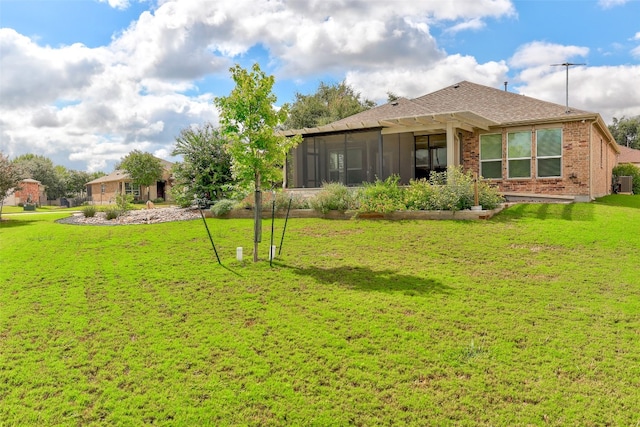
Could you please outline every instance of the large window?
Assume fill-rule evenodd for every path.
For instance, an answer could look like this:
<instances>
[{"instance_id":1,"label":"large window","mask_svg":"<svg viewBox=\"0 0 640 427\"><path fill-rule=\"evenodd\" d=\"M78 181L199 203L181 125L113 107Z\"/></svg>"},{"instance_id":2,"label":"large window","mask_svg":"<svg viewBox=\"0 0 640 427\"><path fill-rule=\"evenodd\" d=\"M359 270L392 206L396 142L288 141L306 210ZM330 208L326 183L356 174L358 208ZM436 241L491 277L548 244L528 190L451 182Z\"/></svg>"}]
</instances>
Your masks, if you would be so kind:
<instances>
[{"instance_id":1,"label":"large window","mask_svg":"<svg viewBox=\"0 0 640 427\"><path fill-rule=\"evenodd\" d=\"M537 130L536 140L537 144L537 177L561 177L562 173L562 131L559 127L555 129L543 129Z\"/></svg>"},{"instance_id":2,"label":"large window","mask_svg":"<svg viewBox=\"0 0 640 427\"><path fill-rule=\"evenodd\" d=\"M126 194L130 194L136 197L140 196L140 187L138 184L134 184L127 182L125 182L125 192Z\"/></svg>"},{"instance_id":3,"label":"large window","mask_svg":"<svg viewBox=\"0 0 640 427\"><path fill-rule=\"evenodd\" d=\"M502 179L502 134L489 134L480 136L480 173L483 178L490 179Z\"/></svg>"},{"instance_id":4,"label":"large window","mask_svg":"<svg viewBox=\"0 0 640 427\"><path fill-rule=\"evenodd\" d=\"M523 131L521 132L516 132L508 133L507 155L508 157L508 178L531 178L531 132L527 131Z\"/></svg>"}]
</instances>

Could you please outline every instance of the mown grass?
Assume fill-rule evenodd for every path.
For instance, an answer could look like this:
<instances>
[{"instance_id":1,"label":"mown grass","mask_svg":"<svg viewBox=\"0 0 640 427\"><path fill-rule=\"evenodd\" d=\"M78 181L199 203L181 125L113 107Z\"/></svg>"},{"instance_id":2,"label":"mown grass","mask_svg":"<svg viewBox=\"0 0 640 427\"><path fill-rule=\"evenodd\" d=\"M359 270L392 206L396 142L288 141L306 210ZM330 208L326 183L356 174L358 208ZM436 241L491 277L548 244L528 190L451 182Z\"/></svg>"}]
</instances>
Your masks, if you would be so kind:
<instances>
[{"instance_id":1,"label":"mown grass","mask_svg":"<svg viewBox=\"0 0 640 427\"><path fill-rule=\"evenodd\" d=\"M235 262L235 247L251 248L252 220L207 220L224 266L217 264L201 221L132 226L74 226L54 223L55 214L12 217L0 223L0 425L636 425L640 420L640 196L612 196L590 204L513 206L489 221L345 221L290 219L281 254L270 267L267 258L270 221L265 221L262 263ZM277 244L284 222L276 219Z\"/></svg>"}]
</instances>

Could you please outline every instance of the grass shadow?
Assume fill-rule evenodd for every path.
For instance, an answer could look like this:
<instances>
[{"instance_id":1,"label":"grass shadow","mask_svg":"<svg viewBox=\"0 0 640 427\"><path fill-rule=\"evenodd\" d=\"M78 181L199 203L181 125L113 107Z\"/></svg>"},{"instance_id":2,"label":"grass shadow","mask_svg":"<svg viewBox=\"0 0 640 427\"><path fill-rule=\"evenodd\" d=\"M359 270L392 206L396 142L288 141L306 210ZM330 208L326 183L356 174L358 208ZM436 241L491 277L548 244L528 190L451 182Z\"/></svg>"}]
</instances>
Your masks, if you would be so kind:
<instances>
[{"instance_id":1,"label":"grass shadow","mask_svg":"<svg viewBox=\"0 0 640 427\"><path fill-rule=\"evenodd\" d=\"M312 277L319 282L329 285L337 285L365 291L394 292L403 292L408 295L446 294L450 292L450 287L436 280L411 275L401 274L391 269L375 270L365 267L352 267L346 266L331 268L308 267L304 268L295 267L280 263L273 263L279 267L291 269L297 275Z\"/></svg>"},{"instance_id":2,"label":"grass shadow","mask_svg":"<svg viewBox=\"0 0 640 427\"><path fill-rule=\"evenodd\" d=\"M0 229L5 228L7 229L10 228L18 227L22 226L31 225L36 221L28 220L30 221L20 220L14 220L2 218L1 220L0 218Z\"/></svg>"},{"instance_id":3,"label":"grass shadow","mask_svg":"<svg viewBox=\"0 0 640 427\"><path fill-rule=\"evenodd\" d=\"M573 203L565 204L553 203L549 204L541 203L529 204L525 203L521 203L516 205L508 207L493 217L491 221L506 222L528 218L543 220L587 221L595 221L594 213L595 207L593 203Z\"/></svg>"},{"instance_id":4,"label":"grass shadow","mask_svg":"<svg viewBox=\"0 0 640 427\"><path fill-rule=\"evenodd\" d=\"M596 199L595 203L610 206L633 208L640 209L640 195L625 195L615 194Z\"/></svg>"}]
</instances>

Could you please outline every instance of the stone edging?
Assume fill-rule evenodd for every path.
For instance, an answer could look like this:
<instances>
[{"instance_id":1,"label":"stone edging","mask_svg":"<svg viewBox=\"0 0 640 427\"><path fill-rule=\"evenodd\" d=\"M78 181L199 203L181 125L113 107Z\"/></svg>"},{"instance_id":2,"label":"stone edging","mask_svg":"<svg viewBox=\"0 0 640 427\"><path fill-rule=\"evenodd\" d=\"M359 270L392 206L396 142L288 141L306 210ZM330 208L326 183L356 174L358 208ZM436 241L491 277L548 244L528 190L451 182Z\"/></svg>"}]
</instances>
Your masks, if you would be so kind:
<instances>
[{"instance_id":1,"label":"stone edging","mask_svg":"<svg viewBox=\"0 0 640 427\"><path fill-rule=\"evenodd\" d=\"M385 214L383 213L359 213L356 211L348 211L344 212L336 211L331 211L326 214L320 213L312 209L292 209L289 213L289 218L318 218L342 220L358 219L391 220L481 220L488 219L501 212L508 204L502 204L495 209L491 210L479 210L475 211L471 210L455 211L397 211ZM249 209L237 209L216 218L229 219L253 218L254 214L253 210ZM287 214L286 210L279 210L275 212L276 218L285 218ZM271 210L263 209L263 219L271 217ZM207 217L212 217L211 212L207 210L205 213Z\"/></svg>"}]
</instances>

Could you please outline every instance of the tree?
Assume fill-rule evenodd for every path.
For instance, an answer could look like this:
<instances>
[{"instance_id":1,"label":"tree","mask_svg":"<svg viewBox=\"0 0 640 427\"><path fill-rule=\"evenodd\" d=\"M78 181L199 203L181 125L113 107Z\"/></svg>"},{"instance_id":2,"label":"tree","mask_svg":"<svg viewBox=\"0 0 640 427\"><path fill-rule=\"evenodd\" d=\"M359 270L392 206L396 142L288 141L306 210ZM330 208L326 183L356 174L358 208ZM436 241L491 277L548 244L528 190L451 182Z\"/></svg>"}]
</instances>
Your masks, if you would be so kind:
<instances>
[{"instance_id":1,"label":"tree","mask_svg":"<svg viewBox=\"0 0 640 427\"><path fill-rule=\"evenodd\" d=\"M175 183L172 190L176 201L183 206L187 206L192 203L194 199L202 200L208 202L224 198L232 190L234 181L231 168L231 155L225 150L226 140L218 129L209 124L197 127L192 127L181 130L180 134L176 139L176 144L171 154L175 156L182 155L183 162L176 163L173 168Z\"/></svg>"},{"instance_id":2,"label":"tree","mask_svg":"<svg viewBox=\"0 0 640 427\"><path fill-rule=\"evenodd\" d=\"M298 93L295 94L296 99L291 108L290 114L285 123L285 127L289 129L298 129L321 126L372 108L376 106L375 102L367 99L361 99L361 95L343 81L343 82L335 84L328 84L321 82L315 94L305 95Z\"/></svg>"},{"instance_id":3,"label":"tree","mask_svg":"<svg viewBox=\"0 0 640 427\"><path fill-rule=\"evenodd\" d=\"M621 119L613 118L613 124L608 126L617 143L635 149L640 149L640 116L625 118L624 115Z\"/></svg>"},{"instance_id":4,"label":"tree","mask_svg":"<svg viewBox=\"0 0 640 427\"><path fill-rule=\"evenodd\" d=\"M63 192L63 196L68 197L76 197L81 195L85 190L85 184L90 181L104 175L102 172L91 173L70 169L60 165L56 165L54 169L57 176L62 186Z\"/></svg>"},{"instance_id":5,"label":"tree","mask_svg":"<svg viewBox=\"0 0 640 427\"><path fill-rule=\"evenodd\" d=\"M128 173L134 185L145 186L147 187L147 201L149 198L150 186L154 183L162 178L163 168L160 160L149 153L134 150L121 160L118 168Z\"/></svg>"},{"instance_id":6,"label":"tree","mask_svg":"<svg viewBox=\"0 0 640 427\"><path fill-rule=\"evenodd\" d=\"M25 178L30 178L38 181L45 186L46 197L51 200L64 196L64 185L60 178L56 172L55 167L51 159L41 155L25 154L14 159L13 163L22 171Z\"/></svg>"},{"instance_id":7,"label":"tree","mask_svg":"<svg viewBox=\"0 0 640 427\"><path fill-rule=\"evenodd\" d=\"M216 97L214 102L220 113L221 132L229 139L228 148L232 158L234 176L243 187L254 187L254 242L253 259L255 263L258 259L258 245L261 241L262 207L261 191L263 183L274 184L282 180L282 171L287 152L300 142L301 136L289 138L277 134L276 129L287 119L289 107L286 103L279 109L273 108L277 98L272 92L275 77L266 75L260 68L258 64L254 64L250 72L236 65L229 70L236 86L227 97Z\"/></svg>"},{"instance_id":8,"label":"tree","mask_svg":"<svg viewBox=\"0 0 640 427\"><path fill-rule=\"evenodd\" d=\"M0 220L1 218L4 199L13 193L17 189L20 182L24 177L18 167L14 163L9 160L8 156L3 156L5 155L0 151Z\"/></svg>"}]
</instances>

